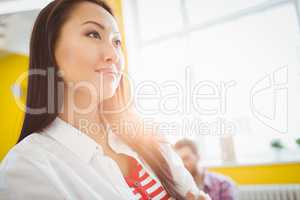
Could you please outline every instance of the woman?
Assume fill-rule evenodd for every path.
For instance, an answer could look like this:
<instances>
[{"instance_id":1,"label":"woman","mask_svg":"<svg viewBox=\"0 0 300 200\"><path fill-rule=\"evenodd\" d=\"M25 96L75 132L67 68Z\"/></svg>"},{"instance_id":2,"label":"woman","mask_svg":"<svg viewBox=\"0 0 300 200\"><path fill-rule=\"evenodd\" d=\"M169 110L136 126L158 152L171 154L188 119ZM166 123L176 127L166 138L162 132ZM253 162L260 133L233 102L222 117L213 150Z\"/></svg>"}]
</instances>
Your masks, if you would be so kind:
<instances>
[{"instance_id":1,"label":"woman","mask_svg":"<svg viewBox=\"0 0 300 200\"><path fill-rule=\"evenodd\" d=\"M19 142L8 154L1 164L0 183L0 199L50 199L92 200L107 199L210 199L203 193L198 191L192 178L170 146L152 132L148 133L141 129L142 123L135 113L131 102L128 87L128 81L125 76L121 37L116 20L109 6L101 0L55 0L41 11L35 23L31 38L30 51L30 74L28 83L27 106L25 118ZM129 122L140 129L128 130ZM118 130L113 130L114 126L118 126Z\"/></svg>"}]
</instances>

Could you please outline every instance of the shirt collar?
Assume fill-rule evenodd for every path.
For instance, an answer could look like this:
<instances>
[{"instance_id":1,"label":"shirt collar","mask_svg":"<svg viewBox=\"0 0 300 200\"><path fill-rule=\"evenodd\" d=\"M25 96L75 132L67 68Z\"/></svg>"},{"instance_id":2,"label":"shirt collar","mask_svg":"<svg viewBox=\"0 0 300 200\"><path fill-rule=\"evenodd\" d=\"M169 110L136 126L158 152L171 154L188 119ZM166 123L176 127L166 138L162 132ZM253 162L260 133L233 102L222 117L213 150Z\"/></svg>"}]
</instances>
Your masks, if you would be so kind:
<instances>
[{"instance_id":1,"label":"shirt collar","mask_svg":"<svg viewBox=\"0 0 300 200\"><path fill-rule=\"evenodd\" d=\"M50 125L49 127L44 130L44 134L46 134L65 146L83 160L88 163L96 152L102 155L104 154L102 147L86 134L82 132L78 129L74 127L70 124L57 117ZM111 129L108 129L108 143L112 150L118 153L122 153L136 158L137 154L118 137L113 133Z\"/></svg>"}]
</instances>

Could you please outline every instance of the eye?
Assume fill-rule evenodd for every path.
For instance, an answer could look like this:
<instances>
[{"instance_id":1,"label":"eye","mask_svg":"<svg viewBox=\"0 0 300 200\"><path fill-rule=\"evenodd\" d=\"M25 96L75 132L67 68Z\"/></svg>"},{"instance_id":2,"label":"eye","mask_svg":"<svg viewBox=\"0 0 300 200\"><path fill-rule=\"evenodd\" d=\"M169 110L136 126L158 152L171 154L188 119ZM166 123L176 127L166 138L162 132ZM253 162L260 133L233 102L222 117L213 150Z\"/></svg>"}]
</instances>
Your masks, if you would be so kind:
<instances>
[{"instance_id":1,"label":"eye","mask_svg":"<svg viewBox=\"0 0 300 200\"><path fill-rule=\"evenodd\" d=\"M88 35L86 36L97 39L101 39L101 38L100 34L96 31L93 31L86 34Z\"/></svg>"},{"instance_id":2,"label":"eye","mask_svg":"<svg viewBox=\"0 0 300 200\"><path fill-rule=\"evenodd\" d=\"M121 47L122 45L122 43L120 39L115 40L114 42L117 47Z\"/></svg>"}]
</instances>

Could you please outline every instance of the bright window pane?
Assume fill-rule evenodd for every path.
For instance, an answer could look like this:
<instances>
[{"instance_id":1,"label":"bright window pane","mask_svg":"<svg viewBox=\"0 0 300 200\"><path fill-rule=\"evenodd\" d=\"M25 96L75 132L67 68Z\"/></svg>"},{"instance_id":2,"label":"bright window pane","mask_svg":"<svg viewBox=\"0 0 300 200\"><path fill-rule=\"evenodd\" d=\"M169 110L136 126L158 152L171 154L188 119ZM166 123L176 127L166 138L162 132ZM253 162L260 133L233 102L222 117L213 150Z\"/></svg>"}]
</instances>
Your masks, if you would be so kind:
<instances>
[{"instance_id":1,"label":"bright window pane","mask_svg":"<svg viewBox=\"0 0 300 200\"><path fill-rule=\"evenodd\" d=\"M174 80L183 79L183 73L186 59L185 56L185 45L183 39L171 39L155 45L150 45L142 49L140 63L142 63L142 68L138 69L141 73L141 77L156 81L166 81L166 79L170 80Z\"/></svg>"},{"instance_id":2,"label":"bright window pane","mask_svg":"<svg viewBox=\"0 0 300 200\"><path fill-rule=\"evenodd\" d=\"M134 80L135 84L135 88L137 88L142 84L149 83L150 85L155 84L155 87L159 88L161 98L153 100L140 101L138 102L141 107L158 111L155 115L156 119L169 121L178 120L180 115L169 115L164 113L164 109L161 109L160 105L161 99L170 93L177 93L176 85L182 85L184 81L184 70L186 60L185 53L185 40L174 38L155 45L151 45L143 48L141 54L138 66L131 70L131 74ZM168 110L176 109L177 106L181 106L183 104L176 99L168 100L164 106L164 108ZM143 111L143 109L139 109L141 114L149 116L149 113ZM164 83L168 81L172 82L169 86L165 86Z\"/></svg>"},{"instance_id":3,"label":"bright window pane","mask_svg":"<svg viewBox=\"0 0 300 200\"><path fill-rule=\"evenodd\" d=\"M296 13L293 4L286 4L286 5L268 10L264 12L246 17L202 31L195 32L191 35L190 48L190 56L195 74L200 80L204 79L214 81L233 81L237 84L228 90L226 101L226 112L219 116L233 120L236 124L238 136L234 138L235 142L237 159L241 160L247 156L253 156L254 160L257 155L269 155L273 154L270 144L270 140L274 138L281 137L286 141L290 141L299 135L300 126L298 122L299 104L300 99L299 86L300 82L299 77L300 70L299 65L299 47L300 43L299 30ZM289 150L296 149L296 144L292 142L287 142ZM278 133L288 131L284 134ZM266 157L261 157L263 161Z\"/></svg>"},{"instance_id":4,"label":"bright window pane","mask_svg":"<svg viewBox=\"0 0 300 200\"><path fill-rule=\"evenodd\" d=\"M146 40L154 38L164 34L180 30L182 26L182 20L180 12L180 0L138 0L137 3L138 5L139 19L141 27L141 34L143 39Z\"/></svg>"},{"instance_id":5,"label":"bright window pane","mask_svg":"<svg viewBox=\"0 0 300 200\"><path fill-rule=\"evenodd\" d=\"M266 1L267 0L211 0L207 1L195 0L186 0L187 4L187 7L190 19L192 24L197 24L202 23L209 20L224 16L230 14L231 14L242 9L248 8L259 4Z\"/></svg>"},{"instance_id":6,"label":"bright window pane","mask_svg":"<svg viewBox=\"0 0 300 200\"><path fill-rule=\"evenodd\" d=\"M161 122L177 122L178 128L174 135L169 137L174 143L179 137L186 136L194 139L199 145L206 164L221 164L227 150L240 163L256 163L300 160L300 149L295 142L295 138L300 137L299 133L300 127L298 114L300 109L300 81L299 77L300 71L300 45L299 26L294 2L290 3L283 3L277 6L267 8L263 11L250 13L246 16L207 28L196 31L194 30L181 38L177 37L167 37L161 42L145 46L138 44L143 48L137 48L139 58L134 66L130 66L130 70L136 85L146 80L155 81L162 90L161 83L175 80L185 88L185 78L187 66L189 66L192 84L189 88L194 89L196 84L203 81L214 87L215 91L209 88L201 88L202 93L219 92L220 98L213 98L197 102L202 108L215 109L215 113L209 115L200 113L194 107L189 113L171 114L158 113L150 117ZM179 10L179 1L145 1L138 1L143 40L150 39L174 31L180 30L182 23ZM196 0L186 0L188 15L193 24L197 24L220 17L267 2L263 0L247 1L216 1L204 2ZM286 147L282 152L281 159L270 145L270 141L275 138L280 138ZM191 120L187 122L192 126L200 120L200 126L206 125L210 132L210 136L200 130L185 124L183 120ZM142 102L142 107L158 109L159 100ZM184 102L179 104L182 110L188 104L196 104L188 99ZM161 91L162 98L174 91L168 88ZM234 127L233 132L221 129L230 124ZM233 137L223 138L218 134L234 133ZM167 105L170 109L179 102L168 101ZM186 87L184 91L180 96L188 97ZM160 6L150 10L155 4ZM156 13L154 17L151 13L154 9ZM233 84L226 88L225 84Z\"/></svg>"}]
</instances>

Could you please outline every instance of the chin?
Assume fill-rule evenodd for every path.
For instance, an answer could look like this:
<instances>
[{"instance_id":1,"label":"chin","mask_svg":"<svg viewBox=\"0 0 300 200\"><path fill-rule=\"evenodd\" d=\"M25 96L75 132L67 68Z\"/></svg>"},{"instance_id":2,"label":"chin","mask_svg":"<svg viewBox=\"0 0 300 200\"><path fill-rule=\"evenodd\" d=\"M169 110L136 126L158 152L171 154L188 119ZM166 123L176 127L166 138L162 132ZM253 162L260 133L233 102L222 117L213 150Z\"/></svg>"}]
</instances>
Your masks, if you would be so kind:
<instances>
[{"instance_id":1,"label":"chin","mask_svg":"<svg viewBox=\"0 0 300 200\"><path fill-rule=\"evenodd\" d=\"M115 87L107 87L106 89L105 87L104 94L102 94L103 96L103 100L109 99L110 98L114 96L116 92L116 91Z\"/></svg>"}]
</instances>

